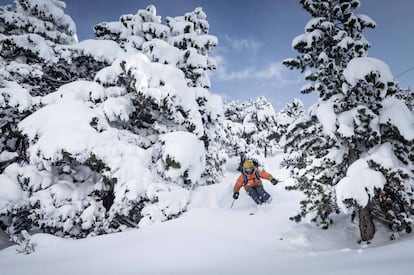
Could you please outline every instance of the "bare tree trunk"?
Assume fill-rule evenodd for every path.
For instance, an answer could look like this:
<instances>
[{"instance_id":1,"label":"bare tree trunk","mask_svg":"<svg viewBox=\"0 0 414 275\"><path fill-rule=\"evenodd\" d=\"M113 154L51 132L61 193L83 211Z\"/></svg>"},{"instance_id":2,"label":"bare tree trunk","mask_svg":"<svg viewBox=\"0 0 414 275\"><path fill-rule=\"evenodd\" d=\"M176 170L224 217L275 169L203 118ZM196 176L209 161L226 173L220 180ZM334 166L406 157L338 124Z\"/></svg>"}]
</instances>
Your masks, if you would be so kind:
<instances>
[{"instance_id":1,"label":"bare tree trunk","mask_svg":"<svg viewBox=\"0 0 414 275\"><path fill-rule=\"evenodd\" d=\"M374 237L375 233L375 228L371 214L372 204L370 200L369 203L363 208L359 210L359 225L361 237L362 242L363 241L368 241L372 239Z\"/></svg>"}]
</instances>

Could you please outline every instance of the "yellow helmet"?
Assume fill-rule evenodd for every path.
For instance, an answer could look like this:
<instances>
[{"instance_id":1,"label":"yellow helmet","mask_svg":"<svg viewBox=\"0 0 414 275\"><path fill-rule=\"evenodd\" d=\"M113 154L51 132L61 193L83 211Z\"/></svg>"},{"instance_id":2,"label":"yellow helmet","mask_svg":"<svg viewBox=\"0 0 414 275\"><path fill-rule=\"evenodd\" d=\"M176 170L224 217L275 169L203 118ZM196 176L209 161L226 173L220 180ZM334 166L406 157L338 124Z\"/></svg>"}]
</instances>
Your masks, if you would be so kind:
<instances>
[{"instance_id":1,"label":"yellow helmet","mask_svg":"<svg viewBox=\"0 0 414 275\"><path fill-rule=\"evenodd\" d=\"M243 165L243 168L244 170L250 168L254 168L254 164L252 160L246 160Z\"/></svg>"}]
</instances>

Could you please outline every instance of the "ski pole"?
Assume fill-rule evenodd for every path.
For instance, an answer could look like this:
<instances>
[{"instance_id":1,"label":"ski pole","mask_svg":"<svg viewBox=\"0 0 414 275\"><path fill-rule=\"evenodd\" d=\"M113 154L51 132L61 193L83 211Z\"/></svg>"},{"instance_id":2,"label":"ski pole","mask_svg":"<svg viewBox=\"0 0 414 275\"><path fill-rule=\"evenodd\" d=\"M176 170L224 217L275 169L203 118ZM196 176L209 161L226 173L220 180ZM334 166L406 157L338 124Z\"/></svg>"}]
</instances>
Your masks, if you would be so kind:
<instances>
[{"instance_id":1,"label":"ski pole","mask_svg":"<svg viewBox=\"0 0 414 275\"><path fill-rule=\"evenodd\" d=\"M235 199L233 199L233 203L232 201L230 208L232 208L235 202Z\"/></svg>"}]
</instances>

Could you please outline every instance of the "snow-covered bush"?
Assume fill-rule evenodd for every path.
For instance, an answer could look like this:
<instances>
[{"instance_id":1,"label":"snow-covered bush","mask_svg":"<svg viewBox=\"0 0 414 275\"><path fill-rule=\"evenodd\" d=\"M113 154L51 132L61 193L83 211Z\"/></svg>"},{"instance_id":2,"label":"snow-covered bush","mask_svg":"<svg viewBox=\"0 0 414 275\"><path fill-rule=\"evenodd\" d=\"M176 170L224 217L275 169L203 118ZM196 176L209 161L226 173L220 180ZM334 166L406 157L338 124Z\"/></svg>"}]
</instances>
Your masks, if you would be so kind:
<instances>
[{"instance_id":1,"label":"snow-covered bush","mask_svg":"<svg viewBox=\"0 0 414 275\"><path fill-rule=\"evenodd\" d=\"M35 252L35 249L37 245L36 243L32 242L29 234L26 230L22 230L21 235L21 237L13 236L12 236L11 240L19 246L16 249L17 252L22 254L26 254L27 255L32 253Z\"/></svg>"},{"instance_id":2,"label":"snow-covered bush","mask_svg":"<svg viewBox=\"0 0 414 275\"><path fill-rule=\"evenodd\" d=\"M63 62L60 53L59 48L77 43L76 30L75 24L69 16L64 13L65 3L61 1L47 0L30 1L26 0L17 0L14 7L10 5L0 7L0 76L0 136L0 172L4 172L11 163L27 163L27 142L21 134L17 126L20 121L41 107L41 97L53 91L61 85L71 80L75 77L69 73L70 64ZM0 216L5 226L9 227L9 233L18 232L31 226L29 216L30 204L24 199L15 202L2 209ZM16 185L19 183L12 178Z\"/></svg>"},{"instance_id":3,"label":"snow-covered bush","mask_svg":"<svg viewBox=\"0 0 414 275\"><path fill-rule=\"evenodd\" d=\"M5 229L8 227L11 227L9 231L13 232L23 229L28 225L23 222L24 218L21 214L25 211L21 211L25 208L25 201L24 203L25 196L23 191L20 185L10 177L4 174L0 174L0 228Z\"/></svg>"},{"instance_id":4,"label":"snow-covered bush","mask_svg":"<svg viewBox=\"0 0 414 275\"><path fill-rule=\"evenodd\" d=\"M24 119L16 120L16 131L24 141L21 153L25 161L17 163L15 151L1 151L0 161L6 160L1 177L8 178L7 183L22 189L22 197L8 200L0 214L3 227L13 234L35 228L61 236L82 237L123 230L173 218L185 211L190 198L191 190L201 184L214 183L220 174L224 160L220 155L221 149L216 137L216 126L222 117L222 104L220 96L213 95L202 85L192 85L184 73L177 60L160 61L147 50L152 40L165 56L183 58L185 52L168 43L170 28L161 24L154 7L150 6L145 10L139 10L136 16L122 15L120 24L112 23L102 23L95 28L98 37L104 40L87 40L80 43L60 44L47 43L49 48L41 48L54 54L52 59L55 68L66 75L55 79L48 90L33 94L30 86L12 75L8 81L3 81L0 103L25 113ZM206 59L208 51L201 46L208 40L203 36L199 39L193 34L194 42ZM38 51L32 66L43 68L42 51ZM29 1L29 6L37 4L43 6L47 1ZM64 4L58 0L53 2L63 9ZM44 73L39 69L41 85ZM205 14L198 9L199 16L205 18ZM198 26L197 20L191 22Z\"/></svg>"},{"instance_id":5,"label":"snow-covered bush","mask_svg":"<svg viewBox=\"0 0 414 275\"><path fill-rule=\"evenodd\" d=\"M0 7L0 134L0 173L11 162L25 159L24 155L25 145L16 128L17 123L39 107L39 95L44 95L58 87L60 82L66 80L58 65L59 55L55 50L58 45L68 45L76 42L76 26L70 17L64 13L65 4L61 1L49 0L36 1L18 0L15 7L9 5Z\"/></svg>"},{"instance_id":6,"label":"snow-covered bush","mask_svg":"<svg viewBox=\"0 0 414 275\"><path fill-rule=\"evenodd\" d=\"M193 186L202 183L201 175L204 169L205 157L204 143L200 140L204 133L201 115L198 111L196 96L197 88L188 87L181 71L171 66L150 62L146 56L137 53L133 55L126 54L114 60L111 66L104 68L96 74L96 82L78 81L63 86L57 91L41 98L45 106L21 122L19 126L30 142L28 150L30 156L29 161L41 173L46 173L51 179L50 186L44 186L31 195L32 217L40 228L53 233L78 237L117 230L132 226L137 226L143 217L145 222L166 220L184 211L189 198L185 185L189 180ZM131 119L137 111L142 112L149 111L145 115L151 117L152 124L143 125L134 123ZM152 108L138 111L134 101L152 102ZM158 147L161 153L160 158L152 158ZM195 146L194 151L180 151L188 148L190 143ZM37 181L29 180L28 187L32 188ZM162 177L156 176L153 161ZM117 84L127 80L129 85L117 86ZM169 161L175 162L180 168L169 165Z\"/></svg>"},{"instance_id":7,"label":"snow-covered bush","mask_svg":"<svg viewBox=\"0 0 414 275\"><path fill-rule=\"evenodd\" d=\"M180 120L182 125L180 130L187 130L192 131L203 128L203 133L199 132L195 134L204 141L204 145L207 150L206 155L206 166L203 173L204 180L208 183L214 183L220 177L225 159L220 148L220 144L216 139L216 122L222 118L222 103L220 97L209 94L205 88L209 88L210 84L207 72L216 68L215 61L207 55L217 44L217 37L208 34L209 26L206 15L200 7L182 16L166 18L167 25L161 24L161 17L156 15L156 8L152 5L143 10L138 10L135 15L121 15L119 22L108 22L99 24L94 27L97 38L116 41L121 48L132 54L139 52L144 54L153 62L170 65L181 70L184 74L187 86L200 88L194 89L198 110L187 113L187 102L193 102L193 92L189 93L184 92L177 96L168 96L168 89L162 88L163 94L154 94L150 91L142 92L137 99L134 99L134 104L140 106L132 115L134 122L141 124L141 128L146 128L149 132L153 131L157 134L163 134L171 131L166 125L168 121L160 122L164 119ZM160 87L164 86L164 82L155 83L159 80L155 76L148 80ZM128 81L127 78L134 77L126 74L126 78L118 81ZM158 116L157 112L161 112L162 116ZM154 127L149 128L148 125L154 125ZM182 121L187 121L184 126ZM155 121L153 117L158 117Z\"/></svg>"}]
</instances>

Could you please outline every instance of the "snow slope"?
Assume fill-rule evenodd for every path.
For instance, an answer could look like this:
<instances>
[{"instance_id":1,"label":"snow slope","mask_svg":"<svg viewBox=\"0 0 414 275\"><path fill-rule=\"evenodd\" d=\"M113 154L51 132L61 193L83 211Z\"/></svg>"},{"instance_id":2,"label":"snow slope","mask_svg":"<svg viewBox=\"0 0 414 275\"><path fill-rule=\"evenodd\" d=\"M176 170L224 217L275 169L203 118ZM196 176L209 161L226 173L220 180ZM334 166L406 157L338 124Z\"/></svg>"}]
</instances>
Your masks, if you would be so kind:
<instances>
[{"instance_id":1,"label":"snow slope","mask_svg":"<svg viewBox=\"0 0 414 275\"><path fill-rule=\"evenodd\" d=\"M1 275L39 274L45 275L66 274L98 274L102 275L145 274L286 274L336 274L412 274L414 269L412 249L414 245L414 237L410 235L402 235L398 241L389 241L388 233L380 227L375 238L371 244L357 244L358 234L357 226L349 222L349 216L337 216L331 230L323 231L306 222L299 224L292 223L288 219L298 208L299 193L285 191L284 186L291 181L287 172L276 168L283 155L279 155L266 161L265 169L284 182L276 186L266 182L265 187L274 199L270 205L256 207L251 199L243 191L231 209L232 187L237 175L237 162L231 162L228 166L228 171L220 184L198 188L192 195L193 199L186 213L179 218L166 222L154 224L137 230L78 240L67 240L44 234L33 235L32 241L38 244L36 252L29 255L16 254L16 247L10 247L0 251Z\"/></svg>"}]
</instances>

